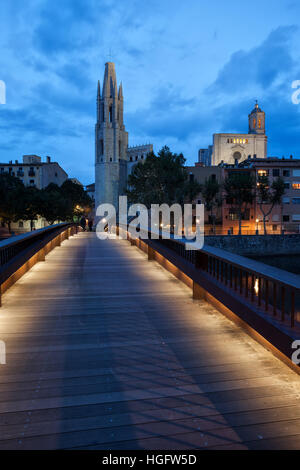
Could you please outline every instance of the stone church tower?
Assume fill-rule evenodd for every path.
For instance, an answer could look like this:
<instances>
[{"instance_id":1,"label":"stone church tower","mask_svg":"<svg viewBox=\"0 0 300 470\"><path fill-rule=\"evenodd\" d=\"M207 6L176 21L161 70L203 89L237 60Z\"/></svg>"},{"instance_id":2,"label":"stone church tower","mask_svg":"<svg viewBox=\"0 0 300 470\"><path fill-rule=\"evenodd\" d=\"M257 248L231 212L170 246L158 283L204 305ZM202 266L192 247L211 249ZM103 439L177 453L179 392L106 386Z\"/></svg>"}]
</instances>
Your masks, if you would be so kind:
<instances>
[{"instance_id":1,"label":"stone church tower","mask_svg":"<svg viewBox=\"0 0 300 470\"><path fill-rule=\"evenodd\" d=\"M249 115L248 117L249 121L249 134L259 134L264 135L265 133L265 112L261 110L261 109L258 105L257 100L255 106L255 107Z\"/></svg>"},{"instance_id":2,"label":"stone church tower","mask_svg":"<svg viewBox=\"0 0 300 470\"><path fill-rule=\"evenodd\" d=\"M122 83L118 90L114 63L106 62L105 69L103 87L101 95L100 81L98 82L97 101L97 122L95 128L95 208L104 203L112 203L118 211L118 197L123 194L126 185L127 173L127 158L128 136L123 121L123 98Z\"/></svg>"}]
</instances>

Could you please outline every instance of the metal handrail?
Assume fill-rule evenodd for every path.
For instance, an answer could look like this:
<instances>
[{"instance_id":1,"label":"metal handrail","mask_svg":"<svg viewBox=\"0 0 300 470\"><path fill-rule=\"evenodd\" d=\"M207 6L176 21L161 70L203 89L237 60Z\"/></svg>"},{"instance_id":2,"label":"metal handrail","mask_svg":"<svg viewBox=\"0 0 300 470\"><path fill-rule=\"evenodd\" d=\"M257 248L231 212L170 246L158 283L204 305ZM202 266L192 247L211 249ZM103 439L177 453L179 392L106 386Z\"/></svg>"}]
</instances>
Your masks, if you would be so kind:
<instances>
[{"instance_id":1,"label":"metal handrail","mask_svg":"<svg viewBox=\"0 0 300 470\"><path fill-rule=\"evenodd\" d=\"M284 324L288 323L290 327L295 328L295 322L300 326L300 319L297 315L298 303L300 316L300 276L282 270L278 268L268 266L263 263L217 248L205 245L200 250L185 250L185 243L179 240L161 238L151 241L151 232L148 232L148 236L139 235L143 242L154 247L159 252L159 246L164 247L177 255L190 266L187 271L192 267L200 271L222 289L226 289L233 296L248 300L256 308L263 311L268 315L272 309L272 316Z\"/></svg>"}]
</instances>

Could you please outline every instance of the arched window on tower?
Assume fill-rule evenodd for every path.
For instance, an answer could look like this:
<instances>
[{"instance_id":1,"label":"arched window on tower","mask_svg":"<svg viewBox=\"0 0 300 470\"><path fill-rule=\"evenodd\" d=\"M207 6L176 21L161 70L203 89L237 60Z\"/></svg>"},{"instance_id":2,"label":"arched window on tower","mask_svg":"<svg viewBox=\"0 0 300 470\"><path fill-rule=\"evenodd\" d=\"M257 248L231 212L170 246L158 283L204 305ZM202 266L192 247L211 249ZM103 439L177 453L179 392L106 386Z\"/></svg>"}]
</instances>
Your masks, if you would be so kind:
<instances>
[{"instance_id":1,"label":"arched window on tower","mask_svg":"<svg viewBox=\"0 0 300 470\"><path fill-rule=\"evenodd\" d=\"M109 109L109 122L112 122L112 106L110 106Z\"/></svg>"},{"instance_id":2,"label":"arched window on tower","mask_svg":"<svg viewBox=\"0 0 300 470\"><path fill-rule=\"evenodd\" d=\"M101 139L100 142L100 155L103 155L104 151L103 139Z\"/></svg>"},{"instance_id":3,"label":"arched window on tower","mask_svg":"<svg viewBox=\"0 0 300 470\"><path fill-rule=\"evenodd\" d=\"M258 120L258 126L260 130L261 128L261 119Z\"/></svg>"},{"instance_id":4,"label":"arched window on tower","mask_svg":"<svg viewBox=\"0 0 300 470\"><path fill-rule=\"evenodd\" d=\"M254 117L253 122L253 128L257 127L256 126L256 120Z\"/></svg>"}]
</instances>

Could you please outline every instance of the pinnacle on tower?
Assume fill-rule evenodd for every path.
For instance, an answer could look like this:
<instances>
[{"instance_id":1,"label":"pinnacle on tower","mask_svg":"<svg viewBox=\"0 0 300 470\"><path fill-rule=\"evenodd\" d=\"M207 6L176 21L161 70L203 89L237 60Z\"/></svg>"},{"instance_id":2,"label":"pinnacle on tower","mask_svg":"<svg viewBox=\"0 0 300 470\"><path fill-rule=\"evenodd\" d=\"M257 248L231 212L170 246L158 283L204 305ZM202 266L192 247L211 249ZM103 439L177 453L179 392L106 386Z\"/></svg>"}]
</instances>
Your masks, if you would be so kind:
<instances>
[{"instance_id":1,"label":"pinnacle on tower","mask_svg":"<svg viewBox=\"0 0 300 470\"><path fill-rule=\"evenodd\" d=\"M103 92L102 94L103 98L106 97L114 96L114 90L116 86L116 76L114 63L108 61L105 65L105 72L104 77Z\"/></svg>"},{"instance_id":2,"label":"pinnacle on tower","mask_svg":"<svg viewBox=\"0 0 300 470\"><path fill-rule=\"evenodd\" d=\"M119 87L119 91L118 96L119 100L123 99L123 91L122 82L121 82Z\"/></svg>"}]
</instances>

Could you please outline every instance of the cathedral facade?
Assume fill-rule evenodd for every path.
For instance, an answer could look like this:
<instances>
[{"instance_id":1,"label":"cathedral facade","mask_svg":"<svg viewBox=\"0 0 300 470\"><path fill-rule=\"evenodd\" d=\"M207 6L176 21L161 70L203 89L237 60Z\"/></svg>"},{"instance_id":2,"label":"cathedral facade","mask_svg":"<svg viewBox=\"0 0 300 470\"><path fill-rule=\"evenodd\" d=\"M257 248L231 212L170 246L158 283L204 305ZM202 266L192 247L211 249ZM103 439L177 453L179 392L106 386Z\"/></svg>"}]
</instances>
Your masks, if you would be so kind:
<instances>
[{"instance_id":1,"label":"cathedral facade","mask_svg":"<svg viewBox=\"0 0 300 470\"><path fill-rule=\"evenodd\" d=\"M199 154L199 162L203 163L206 167L212 165L216 166L222 163L233 164L237 161L243 161L249 157L266 158L267 156L267 139L265 127L265 113L257 104L248 116L248 133L241 134L237 133L217 133L213 135L213 145L208 147L208 149L200 149Z\"/></svg>"},{"instance_id":2,"label":"cathedral facade","mask_svg":"<svg viewBox=\"0 0 300 470\"><path fill-rule=\"evenodd\" d=\"M136 147L128 147L128 134L125 128L123 117L124 105L122 82L118 88L114 63L108 61L105 65L104 79L102 91L98 81L97 100L97 120L95 128L95 208L104 203L109 203L114 205L117 210L118 206L118 198L126 191L127 178L133 167L139 161L144 161L148 153L153 150L152 144Z\"/></svg>"}]
</instances>

